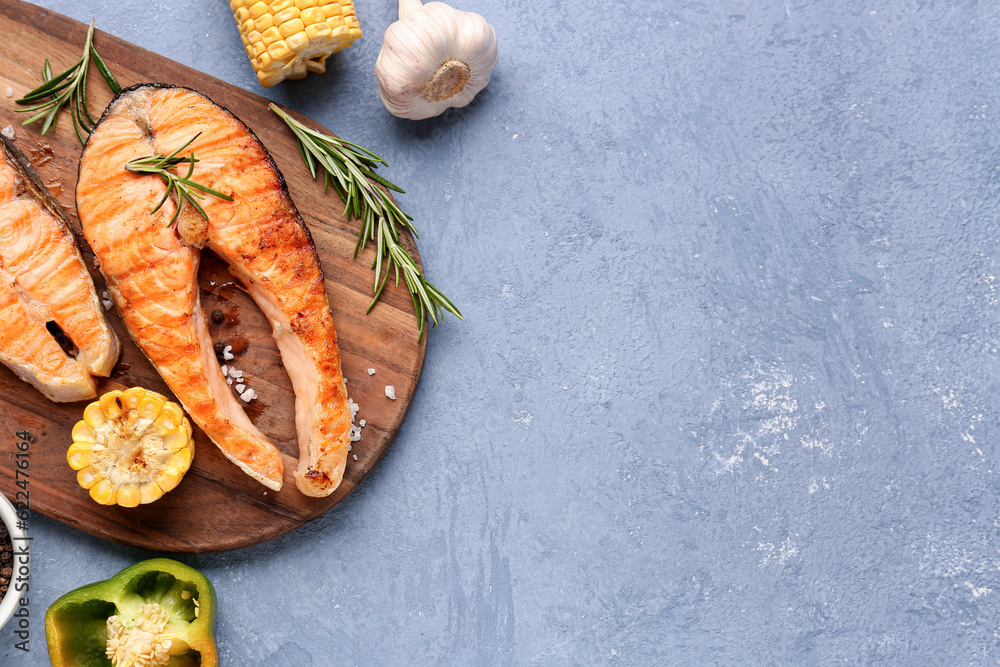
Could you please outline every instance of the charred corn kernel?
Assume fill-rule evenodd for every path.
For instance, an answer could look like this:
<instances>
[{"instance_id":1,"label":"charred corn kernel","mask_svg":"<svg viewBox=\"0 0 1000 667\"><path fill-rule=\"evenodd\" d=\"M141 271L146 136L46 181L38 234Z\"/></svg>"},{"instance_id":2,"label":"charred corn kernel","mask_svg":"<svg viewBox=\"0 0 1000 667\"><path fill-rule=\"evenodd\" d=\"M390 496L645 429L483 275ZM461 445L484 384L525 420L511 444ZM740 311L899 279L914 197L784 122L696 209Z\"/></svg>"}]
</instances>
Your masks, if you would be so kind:
<instances>
[{"instance_id":1,"label":"charred corn kernel","mask_svg":"<svg viewBox=\"0 0 1000 667\"><path fill-rule=\"evenodd\" d=\"M352 0L275 0L268 2L261 0L230 0L230 6L260 85L270 87L285 79L297 79L305 77L308 72L324 73L326 58L348 47L362 35Z\"/></svg>"},{"instance_id":2,"label":"charred corn kernel","mask_svg":"<svg viewBox=\"0 0 1000 667\"><path fill-rule=\"evenodd\" d=\"M85 408L83 418L72 430L73 442L67 452L67 462L77 472L77 482L100 504L133 507L157 500L166 492L175 488L190 467L194 454L194 444L190 423L179 406L156 392L137 387L123 391L117 390L109 392Z\"/></svg>"}]
</instances>

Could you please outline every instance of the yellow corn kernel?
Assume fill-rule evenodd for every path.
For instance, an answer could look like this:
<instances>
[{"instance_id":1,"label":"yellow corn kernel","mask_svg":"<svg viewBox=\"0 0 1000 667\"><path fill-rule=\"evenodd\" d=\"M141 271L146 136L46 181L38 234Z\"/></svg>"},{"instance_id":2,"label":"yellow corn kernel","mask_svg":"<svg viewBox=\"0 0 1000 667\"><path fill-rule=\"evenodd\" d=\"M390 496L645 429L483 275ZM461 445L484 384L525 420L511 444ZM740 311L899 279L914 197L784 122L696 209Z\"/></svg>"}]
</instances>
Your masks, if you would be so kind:
<instances>
[{"instance_id":1,"label":"yellow corn kernel","mask_svg":"<svg viewBox=\"0 0 1000 667\"><path fill-rule=\"evenodd\" d=\"M320 22L311 25L307 25L305 32L310 40L323 38L329 36L332 31L330 27L324 22Z\"/></svg>"},{"instance_id":2,"label":"yellow corn kernel","mask_svg":"<svg viewBox=\"0 0 1000 667\"><path fill-rule=\"evenodd\" d=\"M272 27L262 33L260 42L266 47L270 47L270 45L282 39L282 36L277 27Z\"/></svg>"},{"instance_id":3,"label":"yellow corn kernel","mask_svg":"<svg viewBox=\"0 0 1000 667\"><path fill-rule=\"evenodd\" d=\"M350 46L362 36L352 0L260 0L256 2L232 0L230 4L250 60L260 83L267 88L285 79L304 77L307 72L325 72L325 61L330 55Z\"/></svg>"},{"instance_id":4,"label":"yellow corn kernel","mask_svg":"<svg viewBox=\"0 0 1000 667\"><path fill-rule=\"evenodd\" d=\"M283 64L279 61L274 60L268 52L265 50L257 57L258 69L260 73L268 72L273 70L277 71Z\"/></svg>"},{"instance_id":5,"label":"yellow corn kernel","mask_svg":"<svg viewBox=\"0 0 1000 667\"><path fill-rule=\"evenodd\" d=\"M67 453L67 459L70 466L75 470L79 471L91 465L93 454L93 445L86 443L74 442L69 449Z\"/></svg>"},{"instance_id":6,"label":"yellow corn kernel","mask_svg":"<svg viewBox=\"0 0 1000 667\"><path fill-rule=\"evenodd\" d=\"M270 14L265 14L254 21L253 31L254 29L262 33L275 25L273 16Z\"/></svg>"},{"instance_id":7,"label":"yellow corn kernel","mask_svg":"<svg viewBox=\"0 0 1000 667\"><path fill-rule=\"evenodd\" d=\"M106 505L115 504L117 494L117 490L113 482L108 479L102 479L89 489L90 496L99 504Z\"/></svg>"},{"instance_id":8,"label":"yellow corn kernel","mask_svg":"<svg viewBox=\"0 0 1000 667\"><path fill-rule=\"evenodd\" d=\"M77 480L80 486L85 489L90 489L98 482L103 479L98 471L92 467L86 467L78 472L77 476Z\"/></svg>"},{"instance_id":9,"label":"yellow corn kernel","mask_svg":"<svg viewBox=\"0 0 1000 667\"><path fill-rule=\"evenodd\" d=\"M267 13L269 9L266 3L260 0L248 8L249 16L255 20L259 17Z\"/></svg>"},{"instance_id":10,"label":"yellow corn kernel","mask_svg":"<svg viewBox=\"0 0 1000 667\"><path fill-rule=\"evenodd\" d=\"M154 482L149 482L140 487L140 504L147 504L160 498L163 494L163 490Z\"/></svg>"},{"instance_id":11,"label":"yellow corn kernel","mask_svg":"<svg viewBox=\"0 0 1000 667\"><path fill-rule=\"evenodd\" d=\"M71 432L71 436L74 442L83 443L97 443L97 434L95 430L85 422L81 421L76 424Z\"/></svg>"},{"instance_id":12,"label":"yellow corn kernel","mask_svg":"<svg viewBox=\"0 0 1000 667\"><path fill-rule=\"evenodd\" d=\"M170 466L162 469L155 479L155 483L162 489L164 493L171 491L179 482L182 476L178 469Z\"/></svg>"},{"instance_id":13,"label":"yellow corn kernel","mask_svg":"<svg viewBox=\"0 0 1000 667\"><path fill-rule=\"evenodd\" d=\"M274 14L274 23L280 27L285 23L293 20L299 18L300 10L296 7L292 6Z\"/></svg>"},{"instance_id":14,"label":"yellow corn kernel","mask_svg":"<svg viewBox=\"0 0 1000 667\"><path fill-rule=\"evenodd\" d=\"M305 35L305 23L299 18L295 18L279 25L278 29L284 39L299 33ZM308 38L304 41L308 44Z\"/></svg>"},{"instance_id":15,"label":"yellow corn kernel","mask_svg":"<svg viewBox=\"0 0 1000 667\"><path fill-rule=\"evenodd\" d=\"M292 52L284 41L276 41L268 47L268 52L275 61L280 62L284 62L288 60Z\"/></svg>"},{"instance_id":16,"label":"yellow corn kernel","mask_svg":"<svg viewBox=\"0 0 1000 667\"><path fill-rule=\"evenodd\" d=\"M287 37L285 41L289 49L293 51L298 51L305 47L309 40L309 38L304 30L300 32L297 32Z\"/></svg>"},{"instance_id":17,"label":"yellow corn kernel","mask_svg":"<svg viewBox=\"0 0 1000 667\"><path fill-rule=\"evenodd\" d=\"M323 14L322 10L317 7L311 7L301 11L299 17L302 21L304 25L308 26L325 21L325 17Z\"/></svg>"},{"instance_id":18,"label":"yellow corn kernel","mask_svg":"<svg viewBox=\"0 0 1000 667\"><path fill-rule=\"evenodd\" d=\"M135 408L140 417L144 419L154 420L159 417L162 413L166 404L165 400L159 396L153 396L148 394L136 403Z\"/></svg>"},{"instance_id":19,"label":"yellow corn kernel","mask_svg":"<svg viewBox=\"0 0 1000 667\"><path fill-rule=\"evenodd\" d=\"M103 425L107 421L98 403L92 403L85 408L83 420L87 425L95 429Z\"/></svg>"},{"instance_id":20,"label":"yellow corn kernel","mask_svg":"<svg viewBox=\"0 0 1000 667\"><path fill-rule=\"evenodd\" d=\"M72 432L74 440L67 452L67 462L77 472L77 482L100 504L133 507L154 501L176 486L190 467L194 454L194 445L191 426L180 407L159 394L140 387L109 392L84 409L84 419L75 425Z\"/></svg>"},{"instance_id":21,"label":"yellow corn kernel","mask_svg":"<svg viewBox=\"0 0 1000 667\"><path fill-rule=\"evenodd\" d=\"M170 433L162 437L162 441L163 445L166 450L175 450L186 449L190 438L189 434L185 433L181 431Z\"/></svg>"},{"instance_id":22,"label":"yellow corn kernel","mask_svg":"<svg viewBox=\"0 0 1000 667\"><path fill-rule=\"evenodd\" d=\"M118 505L124 507L135 507L140 504L141 492L139 487L133 486L128 486L117 489L115 500Z\"/></svg>"}]
</instances>

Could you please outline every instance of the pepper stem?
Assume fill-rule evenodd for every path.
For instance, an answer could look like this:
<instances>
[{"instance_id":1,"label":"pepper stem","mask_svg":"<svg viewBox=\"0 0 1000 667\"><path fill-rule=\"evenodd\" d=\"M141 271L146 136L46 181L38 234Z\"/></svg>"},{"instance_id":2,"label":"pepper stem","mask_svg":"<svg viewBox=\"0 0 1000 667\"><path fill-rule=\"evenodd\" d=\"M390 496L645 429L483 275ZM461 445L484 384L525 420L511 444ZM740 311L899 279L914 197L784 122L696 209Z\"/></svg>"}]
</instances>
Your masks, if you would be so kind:
<instances>
[{"instance_id":1,"label":"pepper stem","mask_svg":"<svg viewBox=\"0 0 1000 667\"><path fill-rule=\"evenodd\" d=\"M422 0L399 0L399 19L402 20L408 15L422 7Z\"/></svg>"}]
</instances>

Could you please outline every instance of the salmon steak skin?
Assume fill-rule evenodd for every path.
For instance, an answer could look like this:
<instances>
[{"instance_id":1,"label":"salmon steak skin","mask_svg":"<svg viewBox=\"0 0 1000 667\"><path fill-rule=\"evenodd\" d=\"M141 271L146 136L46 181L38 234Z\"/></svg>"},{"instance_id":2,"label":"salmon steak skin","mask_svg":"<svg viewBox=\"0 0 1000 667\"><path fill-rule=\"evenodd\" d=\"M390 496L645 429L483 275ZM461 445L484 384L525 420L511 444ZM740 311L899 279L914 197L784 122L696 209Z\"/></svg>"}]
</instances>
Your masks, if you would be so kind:
<instances>
[{"instance_id":1,"label":"salmon steak skin","mask_svg":"<svg viewBox=\"0 0 1000 667\"><path fill-rule=\"evenodd\" d=\"M25 156L6 137L0 136L0 360L22 379L32 384L48 399L58 402L72 402L96 398L96 383L91 375L108 376L117 362L120 350L119 341L109 324L68 222L60 206L45 188ZM68 355L47 326L53 322L70 340L77 353Z\"/></svg>"},{"instance_id":2,"label":"salmon steak skin","mask_svg":"<svg viewBox=\"0 0 1000 667\"><path fill-rule=\"evenodd\" d=\"M281 489L284 465L278 449L254 426L236 400L221 371L200 300L198 269L201 248L208 248L225 261L270 322L282 360L295 392L295 421L300 454L294 476L297 488L306 496L325 497L335 491L343 478L350 441L351 416L335 330L319 259L307 227L291 201L283 177L259 140L246 125L225 109L193 90L159 84L140 84L123 90L111 103L90 136L81 157L76 199L85 237L99 259L111 293L128 331L193 419L226 456L250 476L274 491ZM197 161L190 179L231 197L231 201L209 195L199 202L207 215L207 222L191 205L184 206L174 226L169 225L177 204L172 194L155 214L150 213L166 192L166 183L157 176L133 174L124 168L131 160L156 154L169 155L194 138L184 153L194 152ZM187 176L188 163L175 167L179 175Z\"/></svg>"}]
</instances>

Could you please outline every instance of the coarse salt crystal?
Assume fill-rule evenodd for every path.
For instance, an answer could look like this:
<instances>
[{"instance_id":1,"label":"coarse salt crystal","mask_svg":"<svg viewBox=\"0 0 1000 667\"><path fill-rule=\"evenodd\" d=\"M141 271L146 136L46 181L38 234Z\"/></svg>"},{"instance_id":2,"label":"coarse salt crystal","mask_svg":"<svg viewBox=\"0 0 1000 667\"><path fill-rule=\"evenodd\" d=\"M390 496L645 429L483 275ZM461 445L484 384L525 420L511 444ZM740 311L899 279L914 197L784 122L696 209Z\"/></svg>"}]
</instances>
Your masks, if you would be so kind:
<instances>
[{"instance_id":1,"label":"coarse salt crystal","mask_svg":"<svg viewBox=\"0 0 1000 667\"><path fill-rule=\"evenodd\" d=\"M226 365L222 365L221 370L221 371L224 377L225 376L228 374L228 366Z\"/></svg>"},{"instance_id":2,"label":"coarse salt crystal","mask_svg":"<svg viewBox=\"0 0 1000 667\"><path fill-rule=\"evenodd\" d=\"M7 126L3 128L0 132L3 136L12 141L15 137L15 133L14 129L12 125L8 124Z\"/></svg>"},{"instance_id":3,"label":"coarse salt crystal","mask_svg":"<svg viewBox=\"0 0 1000 667\"><path fill-rule=\"evenodd\" d=\"M8 98L13 97L14 93L13 88L9 86L8 86L6 90L6 95Z\"/></svg>"},{"instance_id":4,"label":"coarse salt crystal","mask_svg":"<svg viewBox=\"0 0 1000 667\"><path fill-rule=\"evenodd\" d=\"M385 395L390 399L395 400L396 397L395 392L395 387L392 385L385 385Z\"/></svg>"},{"instance_id":5,"label":"coarse salt crystal","mask_svg":"<svg viewBox=\"0 0 1000 667\"><path fill-rule=\"evenodd\" d=\"M241 394L243 394L245 390L245 385L243 384L237 384L235 387L237 392Z\"/></svg>"},{"instance_id":6,"label":"coarse salt crystal","mask_svg":"<svg viewBox=\"0 0 1000 667\"><path fill-rule=\"evenodd\" d=\"M252 389L248 389L243 393L242 393L240 397L243 401L248 402L257 396Z\"/></svg>"},{"instance_id":7,"label":"coarse salt crystal","mask_svg":"<svg viewBox=\"0 0 1000 667\"><path fill-rule=\"evenodd\" d=\"M376 370L377 369L372 368L368 368L367 371L369 375L370 376L375 374Z\"/></svg>"},{"instance_id":8,"label":"coarse salt crystal","mask_svg":"<svg viewBox=\"0 0 1000 667\"><path fill-rule=\"evenodd\" d=\"M230 378L226 378L228 379L226 380L228 385L232 386L233 382L234 381Z\"/></svg>"},{"instance_id":9,"label":"coarse salt crystal","mask_svg":"<svg viewBox=\"0 0 1000 667\"><path fill-rule=\"evenodd\" d=\"M352 450L352 445L349 444L348 447L348 452L351 452Z\"/></svg>"},{"instance_id":10,"label":"coarse salt crystal","mask_svg":"<svg viewBox=\"0 0 1000 667\"><path fill-rule=\"evenodd\" d=\"M356 454L353 455L353 460L356 461L358 460L358 458Z\"/></svg>"},{"instance_id":11,"label":"coarse salt crystal","mask_svg":"<svg viewBox=\"0 0 1000 667\"><path fill-rule=\"evenodd\" d=\"M239 379L243 377L243 371L234 369L233 367L230 372L230 376L236 379Z\"/></svg>"},{"instance_id":12,"label":"coarse salt crystal","mask_svg":"<svg viewBox=\"0 0 1000 667\"><path fill-rule=\"evenodd\" d=\"M105 299L101 301L105 310L110 310L113 306L113 302L109 300Z\"/></svg>"},{"instance_id":13,"label":"coarse salt crystal","mask_svg":"<svg viewBox=\"0 0 1000 667\"><path fill-rule=\"evenodd\" d=\"M229 345L224 348L223 353L223 359L227 361L235 359L231 351L233 346Z\"/></svg>"},{"instance_id":14,"label":"coarse salt crystal","mask_svg":"<svg viewBox=\"0 0 1000 667\"><path fill-rule=\"evenodd\" d=\"M361 419L360 421L360 425L361 427L365 427L366 425L366 421L365 419Z\"/></svg>"}]
</instances>

